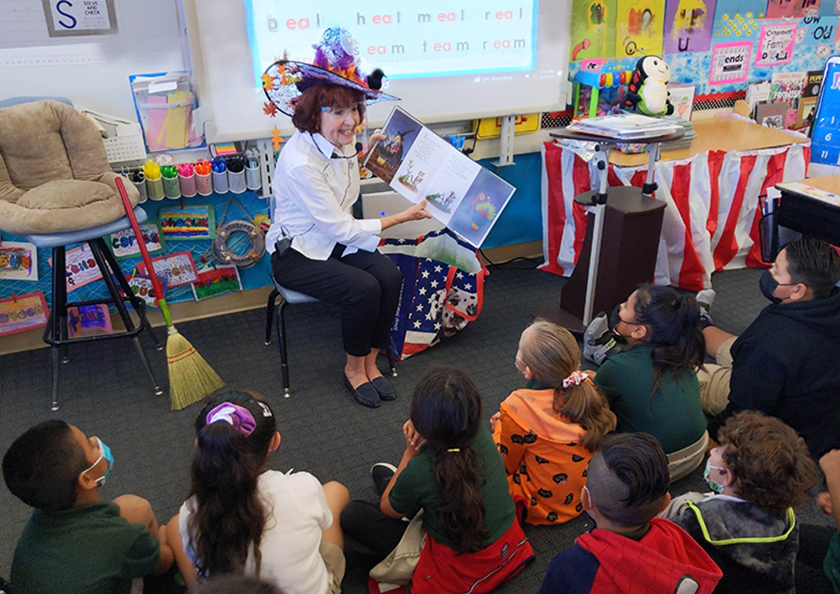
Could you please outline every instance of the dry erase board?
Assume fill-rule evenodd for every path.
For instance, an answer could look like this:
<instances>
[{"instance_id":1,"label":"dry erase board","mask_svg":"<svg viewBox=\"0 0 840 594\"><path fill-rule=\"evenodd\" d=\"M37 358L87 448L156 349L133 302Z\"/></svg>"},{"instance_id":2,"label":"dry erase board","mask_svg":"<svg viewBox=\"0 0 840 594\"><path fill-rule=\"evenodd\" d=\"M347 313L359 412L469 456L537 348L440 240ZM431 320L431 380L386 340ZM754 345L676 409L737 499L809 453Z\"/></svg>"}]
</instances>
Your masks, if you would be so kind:
<instances>
[{"instance_id":1,"label":"dry erase board","mask_svg":"<svg viewBox=\"0 0 840 594\"><path fill-rule=\"evenodd\" d=\"M330 0L291 2L284 0L184 0L193 63L206 122L207 141L267 137L275 125L285 134L293 130L290 119L279 114L274 120L261 110L265 99L256 74L287 52L290 58L312 58L312 46L326 27L337 26L347 29L357 43L355 49L365 72L381 67L390 78L388 91L402 98L402 106L425 123L564 109L569 55L571 0L425 0L421 3L408 0L370 0L340 3ZM371 106L368 119L374 126L385 119L393 106Z\"/></svg>"}]
</instances>

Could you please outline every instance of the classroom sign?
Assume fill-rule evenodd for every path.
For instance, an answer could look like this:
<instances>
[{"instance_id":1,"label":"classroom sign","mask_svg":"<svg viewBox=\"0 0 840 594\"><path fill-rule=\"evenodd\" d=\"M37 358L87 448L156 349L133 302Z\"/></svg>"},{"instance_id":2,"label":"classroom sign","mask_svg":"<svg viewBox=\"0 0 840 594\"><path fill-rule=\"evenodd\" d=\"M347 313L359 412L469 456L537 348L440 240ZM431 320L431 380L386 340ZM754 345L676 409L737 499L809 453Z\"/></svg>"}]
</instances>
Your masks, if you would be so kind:
<instances>
[{"instance_id":1,"label":"classroom sign","mask_svg":"<svg viewBox=\"0 0 840 594\"><path fill-rule=\"evenodd\" d=\"M74 1L64 0L43 0L43 6L47 22L47 28L50 37L61 37L85 35L96 35L116 33L118 28L114 4L114 0L78 0Z\"/></svg>"},{"instance_id":2,"label":"classroom sign","mask_svg":"<svg viewBox=\"0 0 840 594\"><path fill-rule=\"evenodd\" d=\"M797 29L797 23L790 23L770 24L761 26L755 64L758 67L763 67L784 64L791 61Z\"/></svg>"},{"instance_id":3,"label":"classroom sign","mask_svg":"<svg viewBox=\"0 0 840 594\"><path fill-rule=\"evenodd\" d=\"M750 55L753 44L751 40L746 42L738 42L718 44L714 45L712 52L712 62L709 85L714 85L746 81L748 72Z\"/></svg>"}]
</instances>

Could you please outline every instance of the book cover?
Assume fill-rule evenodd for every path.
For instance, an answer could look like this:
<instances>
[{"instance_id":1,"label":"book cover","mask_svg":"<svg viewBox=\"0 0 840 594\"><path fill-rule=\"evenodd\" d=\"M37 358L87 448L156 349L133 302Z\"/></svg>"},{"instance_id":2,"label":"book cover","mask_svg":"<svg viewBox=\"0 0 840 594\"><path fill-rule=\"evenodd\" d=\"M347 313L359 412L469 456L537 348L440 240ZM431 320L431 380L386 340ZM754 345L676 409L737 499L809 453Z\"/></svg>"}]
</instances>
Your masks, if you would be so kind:
<instances>
[{"instance_id":1,"label":"book cover","mask_svg":"<svg viewBox=\"0 0 840 594\"><path fill-rule=\"evenodd\" d=\"M756 106L756 122L763 126L779 129L784 129L787 113L789 108L787 102L776 102L772 103L763 103Z\"/></svg>"},{"instance_id":2,"label":"book cover","mask_svg":"<svg viewBox=\"0 0 840 594\"><path fill-rule=\"evenodd\" d=\"M797 111L796 128L799 129L808 129L813 122L816 110L817 98L816 96L802 97L799 102L799 106Z\"/></svg>"},{"instance_id":3,"label":"book cover","mask_svg":"<svg viewBox=\"0 0 840 594\"><path fill-rule=\"evenodd\" d=\"M818 97L822 83L824 73L821 69L817 71L808 71L807 73L805 86L802 95L804 97Z\"/></svg>"},{"instance_id":4,"label":"book cover","mask_svg":"<svg viewBox=\"0 0 840 594\"><path fill-rule=\"evenodd\" d=\"M670 100L675 109L673 115L690 122L692 116L694 99L696 90L695 85L676 82L669 82L667 86L670 96Z\"/></svg>"},{"instance_id":5,"label":"book cover","mask_svg":"<svg viewBox=\"0 0 840 594\"><path fill-rule=\"evenodd\" d=\"M772 75L769 101L776 102L782 101L786 102L793 107L801 96L805 87L807 72L777 72Z\"/></svg>"},{"instance_id":6,"label":"book cover","mask_svg":"<svg viewBox=\"0 0 840 594\"><path fill-rule=\"evenodd\" d=\"M428 213L474 246L479 247L486 238L515 191L514 187L469 158L399 107L395 107L381 130L387 139L378 141L370 150L365 166L389 183L391 187L415 205L426 199ZM398 135L403 137L398 151L392 146Z\"/></svg>"}]
</instances>

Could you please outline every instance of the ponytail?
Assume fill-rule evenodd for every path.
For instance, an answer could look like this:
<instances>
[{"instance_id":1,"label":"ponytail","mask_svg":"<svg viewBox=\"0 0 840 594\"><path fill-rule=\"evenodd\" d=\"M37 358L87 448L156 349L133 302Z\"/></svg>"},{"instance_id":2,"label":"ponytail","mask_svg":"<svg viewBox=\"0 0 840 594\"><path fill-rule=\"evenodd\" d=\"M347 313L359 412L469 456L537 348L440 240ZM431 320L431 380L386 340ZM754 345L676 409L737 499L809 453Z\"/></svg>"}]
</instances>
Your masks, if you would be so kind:
<instances>
[{"instance_id":1,"label":"ponytail","mask_svg":"<svg viewBox=\"0 0 840 594\"><path fill-rule=\"evenodd\" d=\"M438 516L443 532L453 543L457 554L473 553L484 548L489 536L485 521L485 510L482 492L485 481L483 458L472 445L479 431L483 402L476 386L465 372L452 368L438 367L429 371L416 386L411 404L410 417L418 433L424 437L432 451L432 468L436 483L439 499L437 508Z\"/></svg>"},{"instance_id":2,"label":"ponytail","mask_svg":"<svg viewBox=\"0 0 840 594\"><path fill-rule=\"evenodd\" d=\"M694 296L689 294L681 294L671 287L643 285L636 290L637 297L635 311L636 320L650 329L650 342L663 345L653 350L652 355L654 370L654 379L651 394L656 391L662 378L665 373L680 374L685 371L691 371L702 367L705 356L705 341L700 325L700 311Z\"/></svg>"},{"instance_id":3,"label":"ponytail","mask_svg":"<svg viewBox=\"0 0 840 594\"><path fill-rule=\"evenodd\" d=\"M590 380L574 382L567 381L580 367L580 352L577 342L571 333L563 327L545 320L537 320L525 330L520 350L523 363L529 367L535 380L546 385L554 387L554 411L584 428L586 432L580 444L589 451L595 451L601 438L616 428L616 418L603 394Z\"/></svg>"},{"instance_id":4,"label":"ponytail","mask_svg":"<svg viewBox=\"0 0 840 594\"><path fill-rule=\"evenodd\" d=\"M195 509L188 522L199 574L210 575L244 571L250 550L252 550L258 576L261 564L260 542L265 525L267 512L258 492L259 477L264 469L269 447L276 431L276 423L270 408L258 395L241 392L226 392L215 398L205 406L196 420L197 448L191 471L192 484L189 497L195 497ZM229 408L240 412L215 414L224 404L229 402ZM246 417L248 421L240 423L239 417Z\"/></svg>"}]
</instances>

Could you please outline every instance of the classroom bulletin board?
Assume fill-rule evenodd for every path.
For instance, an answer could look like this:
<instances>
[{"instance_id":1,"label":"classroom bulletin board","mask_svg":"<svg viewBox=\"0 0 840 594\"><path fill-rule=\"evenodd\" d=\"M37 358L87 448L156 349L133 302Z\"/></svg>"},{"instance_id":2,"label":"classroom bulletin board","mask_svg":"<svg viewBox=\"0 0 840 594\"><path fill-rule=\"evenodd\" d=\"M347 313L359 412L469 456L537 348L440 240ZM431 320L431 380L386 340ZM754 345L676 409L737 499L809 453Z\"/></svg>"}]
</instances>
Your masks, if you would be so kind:
<instances>
[{"instance_id":1,"label":"classroom bulletin board","mask_svg":"<svg viewBox=\"0 0 840 594\"><path fill-rule=\"evenodd\" d=\"M822 71L829 56L840 54L840 3L832 0L666 0L575 0L573 5L571 67L572 75L580 69L582 60L660 54L669 62L673 81L695 85L697 100L708 108L725 106L728 99L743 97L749 83L770 80L775 73L791 72Z\"/></svg>"}]
</instances>

